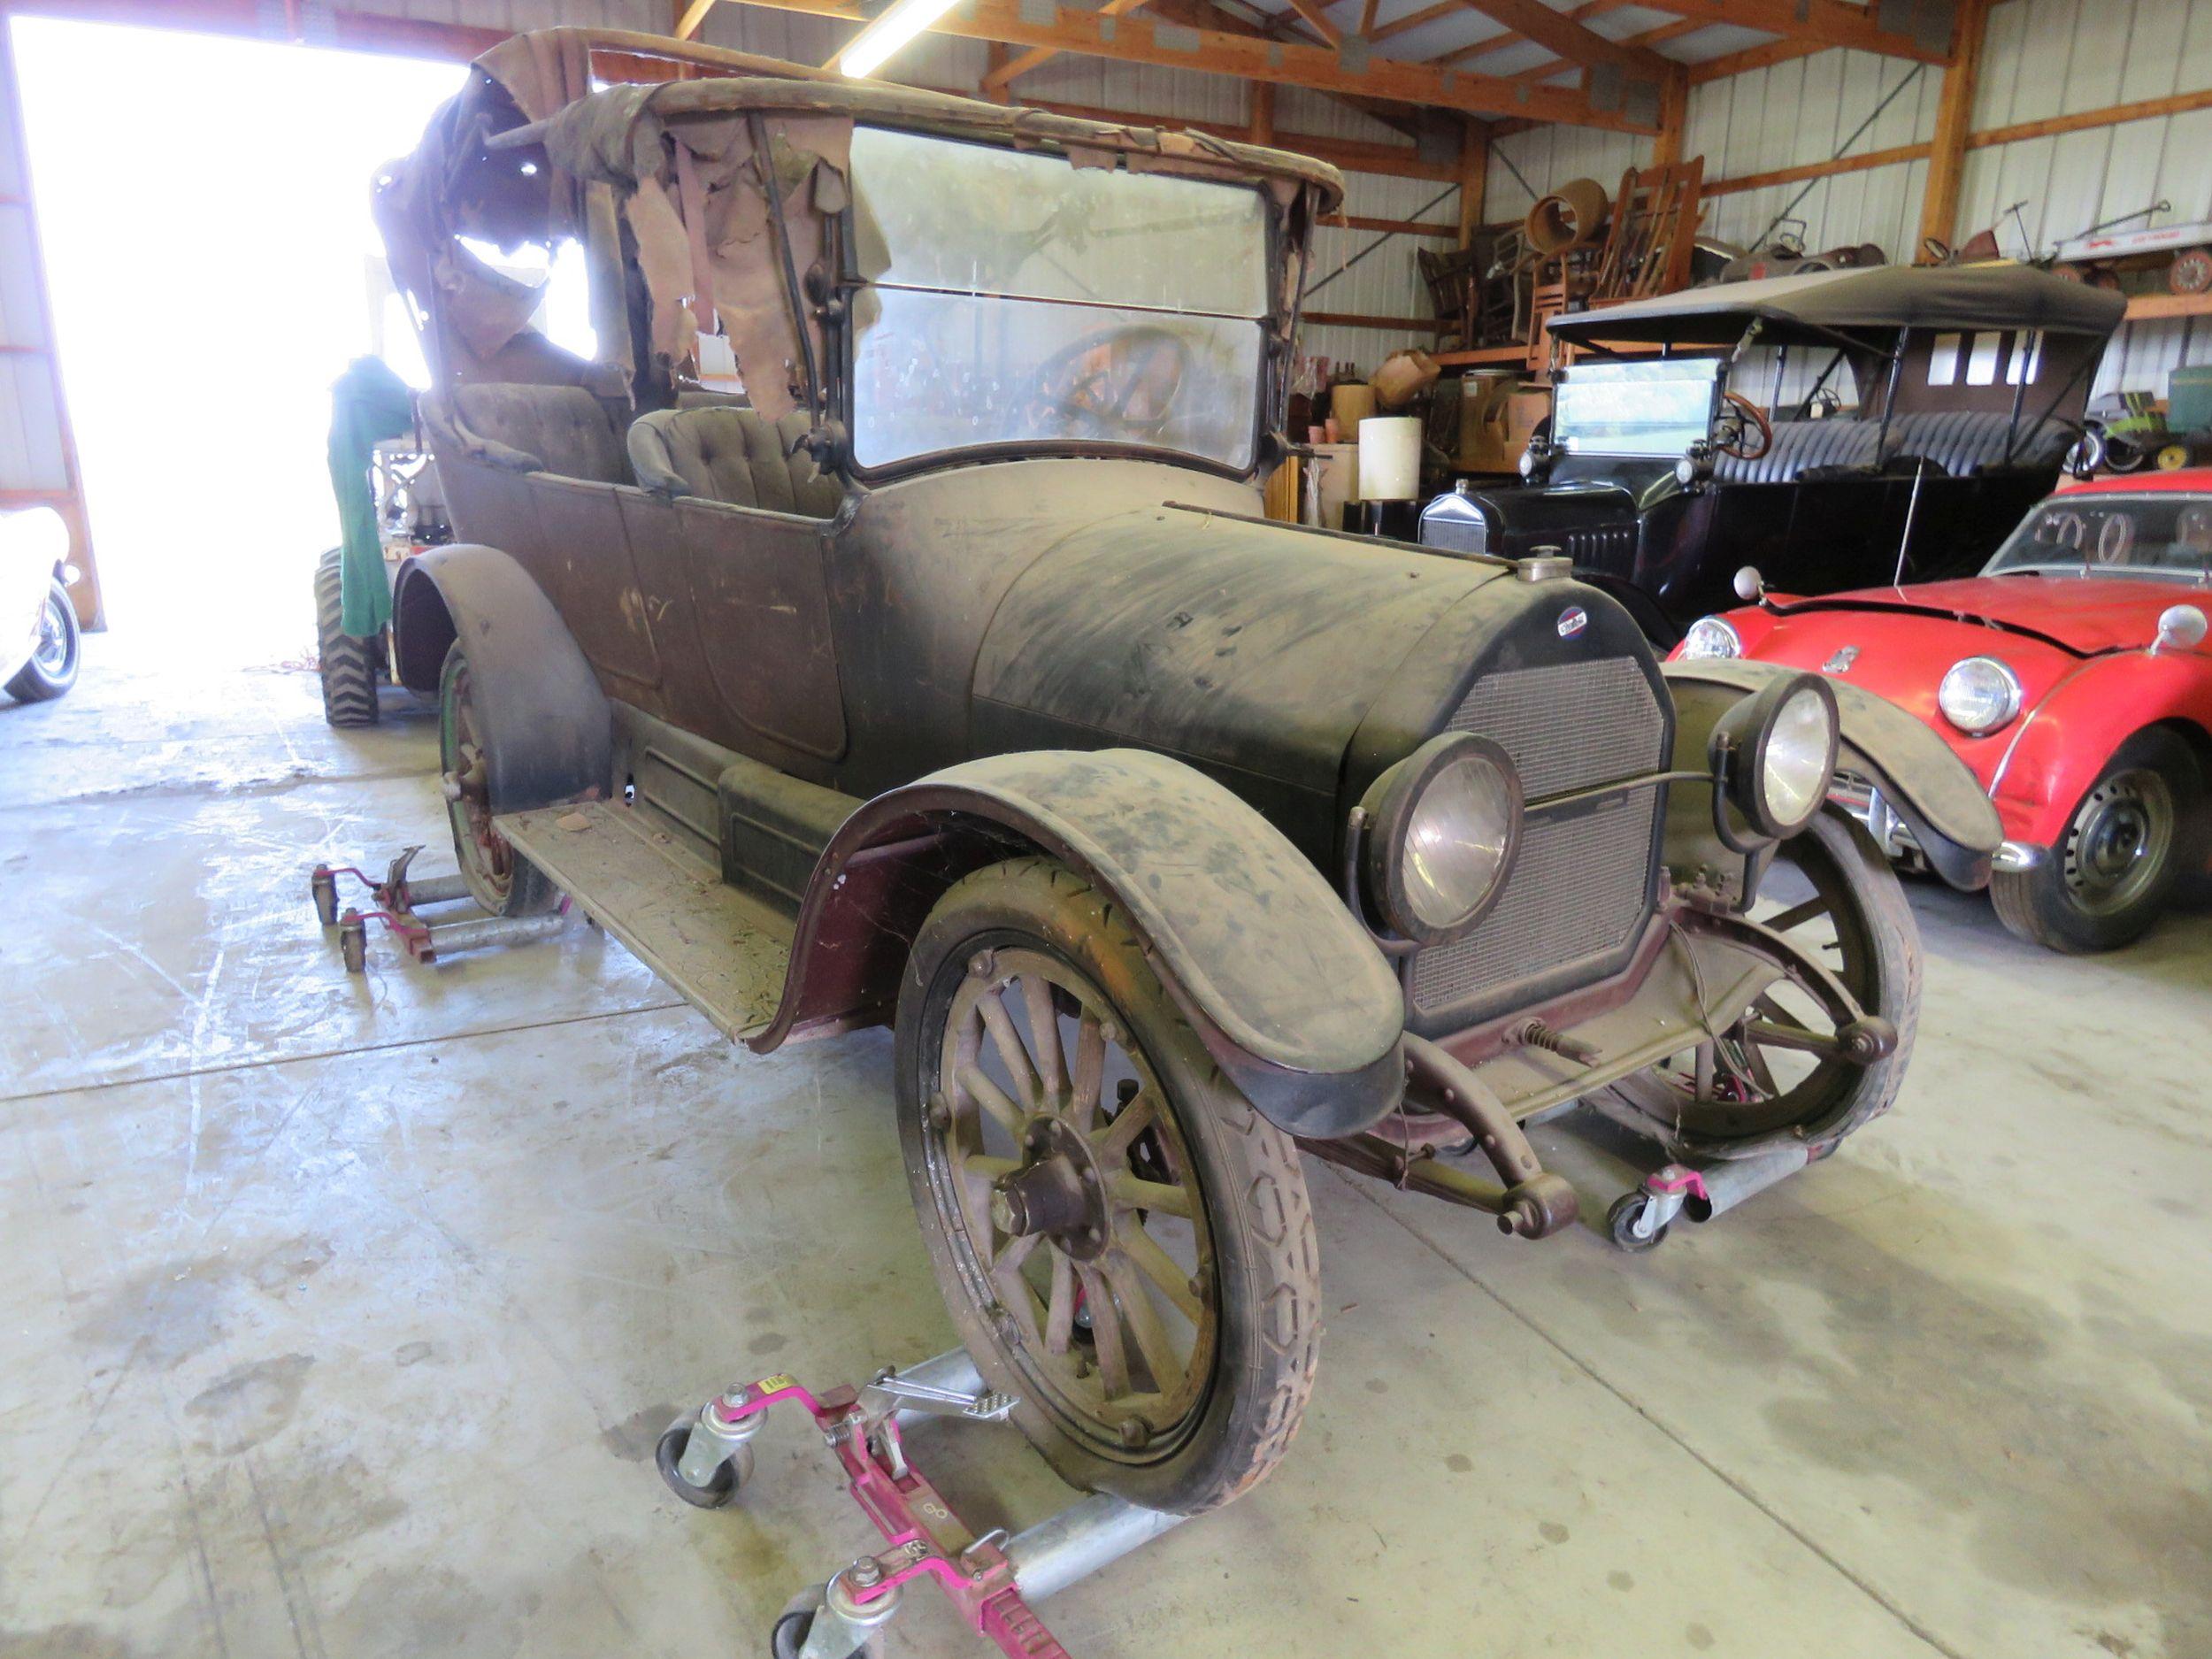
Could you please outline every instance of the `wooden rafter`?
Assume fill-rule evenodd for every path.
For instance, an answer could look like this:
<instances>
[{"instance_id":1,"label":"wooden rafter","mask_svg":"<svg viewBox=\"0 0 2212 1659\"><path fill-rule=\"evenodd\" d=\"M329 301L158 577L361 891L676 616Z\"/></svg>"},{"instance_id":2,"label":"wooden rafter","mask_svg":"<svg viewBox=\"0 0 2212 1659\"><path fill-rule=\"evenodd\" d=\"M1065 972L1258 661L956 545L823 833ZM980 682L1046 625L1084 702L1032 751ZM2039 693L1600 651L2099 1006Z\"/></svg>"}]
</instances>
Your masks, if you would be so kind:
<instances>
[{"instance_id":1,"label":"wooden rafter","mask_svg":"<svg viewBox=\"0 0 2212 1659\"><path fill-rule=\"evenodd\" d=\"M1397 103L1442 107L1473 114L1521 116L1539 120L1640 133L1653 132L1656 122L1623 110L1601 109L1583 95L1568 89L1525 86L1503 80L1371 56L1360 67L1350 66L1332 49L1171 23L1141 15L1110 19L1065 6L1048 22L1023 0L973 0L931 26L937 33L1027 47L1042 46L1126 62L1217 73ZM744 0L749 4L854 23L865 22L866 15L853 0Z\"/></svg>"},{"instance_id":2,"label":"wooden rafter","mask_svg":"<svg viewBox=\"0 0 2212 1659\"><path fill-rule=\"evenodd\" d=\"M695 39L717 0L687 0L672 32L676 39L682 40Z\"/></svg>"},{"instance_id":3,"label":"wooden rafter","mask_svg":"<svg viewBox=\"0 0 2212 1659\"><path fill-rule=\"evenodd\" d=\"M1709 24L1724 23L1778 35L1793 41L1811 42L1810 50L1841 46L1940 64L1948 60L1948 45L1930 47L1909 34L1881 28L1876 6L1851 4L1846 0L1635 0L1638 5Z\"/></svg>"},{"instance_id":4,"label":"wooden rafter","mask_svg":"<svg viewBox=\"0 0 2212 1659\"><path fill-rule=\"evenodd\" d=\"M1342 32L1325 17L1323 8L1312 0L1288 0L1292 8L1329 46L1335 47L1342 42Z\"/></svg>"},{"instance_id":5,"label":"wooden rafter","mask_svg":"<svg viewBox=\"0 0 2212 1659\"><path fill-rule=\"evenodd\" d=\"M1460 0L1436 0L1436 3L1420 8L1395 19L1363 31L1371 46L1440 19L1458 14L1464 10Z\"/></svg>"},{"instance_id":6,"label":"wooden rafter","mask_svg":"<svg viewBox=\"0 0 2212 1659\"><path fill-rule=\"evenodd\" d=\"M1004 91L1018 76L1030 72L1059 55L1056 48L1037 47L1010 58L1003 65L993 68L982 78L981 88L986 93L995 96ZM1103 16L1119 16L1147 4L1148 0L1105 0L1098 13Z\"/></svg>"},{"instance_id":7,"label":"wooden rafter","mask_svg":"<svg viewBox=\"0 0 2212 1659\"><path fill-rule=\"evenodd\" d=\"M1701 21L1679 19L1627 37L1625 44L1651 49L1665 42L1709 26ZM1508 74L1507 78L1517 81L1541 82L1578 66L1563 58L1555 58ZM1664 73L1671 76L1685 69L1685 65L1671 63Z\"/></svg>"},{"instance_id":8,"label":"wooden rafter","mask_svg":"<svg viewBox=\"0 0 2212 1659\"><path fill-rule=\"evenodd\" d=\"M1464 0L1469 8L1501 24L1520 38L1545 47L1558 58L1587 67L1609 63L1655 82L1666 73L1665 63L1655 52L1601 35L1571 17L1537 0Z\"/></svg>"}]
</instances>

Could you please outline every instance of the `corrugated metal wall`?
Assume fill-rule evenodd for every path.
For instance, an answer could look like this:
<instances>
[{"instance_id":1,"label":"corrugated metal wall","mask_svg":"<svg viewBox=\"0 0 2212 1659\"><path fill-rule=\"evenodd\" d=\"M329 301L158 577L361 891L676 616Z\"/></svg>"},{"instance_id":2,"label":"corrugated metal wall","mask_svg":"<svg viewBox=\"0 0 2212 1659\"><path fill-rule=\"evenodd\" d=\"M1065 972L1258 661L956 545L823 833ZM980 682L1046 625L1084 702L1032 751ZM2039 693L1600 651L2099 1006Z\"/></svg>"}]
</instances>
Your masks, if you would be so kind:
<instances>
[{"instance_id":1,"label":"corrugated metal wall","mask_svg":"<svg viewBox=\"0 0 2212 1659\"><path fill-rule=\"evenodd\" d=\"M2212 0L2011 0L1992 9L1973 131L2212 88ZM2087 131L1969 150L1962 178L1960 237L1993 223L2017 201L2030 242L2039 251L2102 219L2167 199L2159 223L2212 219L2212 109ZM1845 143L1891 92L1904 88L1848 150L1861 154L1929 142L1933 131L1941 72L1865 53L1831 51L1694 87L1687 105L1685 153L1704 155L1708 179L1732 179L1823 160L1845 151ZM1747 244L1785 211L1802 219L1809 248L1875 242L1894 260L1914 255L1927 165L1915 161L1822 179L1709 197L1704 227L1709 234ZM1492 218L1526 206L1528 193L1502 166L1507 156L1538 189L1582 173L1610 183L1636 149L1618 134L1541 127L1501 142L1488 183ZM2148 320L2127 326L2104 360L2097 388L2164 391L2166 373L2177 364L2212 361L2212 319ZM2007 252L2022 251L2018 228L2008 218L2001 233Z\"/></svg>"}]
</instances>

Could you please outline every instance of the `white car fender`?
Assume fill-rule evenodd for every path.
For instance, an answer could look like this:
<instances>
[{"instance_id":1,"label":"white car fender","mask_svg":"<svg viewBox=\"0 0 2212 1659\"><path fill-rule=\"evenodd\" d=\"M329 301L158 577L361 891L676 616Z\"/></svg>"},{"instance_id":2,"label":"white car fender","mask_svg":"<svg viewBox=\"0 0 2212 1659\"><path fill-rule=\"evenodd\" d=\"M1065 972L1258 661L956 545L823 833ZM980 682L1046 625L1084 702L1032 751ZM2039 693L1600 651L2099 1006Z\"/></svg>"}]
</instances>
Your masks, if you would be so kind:
<instances>
[{"instance_id":1,"label":"white car fender","mask_svg":"<svg viewBox=\"0 0 2212 1659\"><path fill-rule=\"evenodd\" d=\"M67 526L54 508L42 506L0 513L0 681L11 677L27 661L36 645L49 592L58 566L65 561L71 548Z\"/></svg>"}]
</instances>

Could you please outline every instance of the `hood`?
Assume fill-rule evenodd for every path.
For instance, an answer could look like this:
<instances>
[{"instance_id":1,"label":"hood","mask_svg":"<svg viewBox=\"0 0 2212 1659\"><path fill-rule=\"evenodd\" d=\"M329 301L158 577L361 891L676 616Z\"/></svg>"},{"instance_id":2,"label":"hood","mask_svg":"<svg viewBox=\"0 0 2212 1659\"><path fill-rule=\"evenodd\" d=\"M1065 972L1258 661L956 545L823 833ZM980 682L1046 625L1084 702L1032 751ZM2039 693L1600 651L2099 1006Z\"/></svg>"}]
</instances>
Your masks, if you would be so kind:
<instances>
[{"instance_id":1,"label":"hood","mask_svg":"<svg viewBox=\"0 0 2212 1659\"><path fill-rule=\"evenodd\" d=\"M1791 618L1824 610L1878 611L1936 617L2035 636L2066 651L2080 655L2147 647L2154 638L2160 613L2175 603L2195 603L2212 607L2212 596L2193 583L2162 580L2021 574L1978 577L1895 588L1873 588L1781 605L1782 616Z\"/></svg>"}]
</instances>

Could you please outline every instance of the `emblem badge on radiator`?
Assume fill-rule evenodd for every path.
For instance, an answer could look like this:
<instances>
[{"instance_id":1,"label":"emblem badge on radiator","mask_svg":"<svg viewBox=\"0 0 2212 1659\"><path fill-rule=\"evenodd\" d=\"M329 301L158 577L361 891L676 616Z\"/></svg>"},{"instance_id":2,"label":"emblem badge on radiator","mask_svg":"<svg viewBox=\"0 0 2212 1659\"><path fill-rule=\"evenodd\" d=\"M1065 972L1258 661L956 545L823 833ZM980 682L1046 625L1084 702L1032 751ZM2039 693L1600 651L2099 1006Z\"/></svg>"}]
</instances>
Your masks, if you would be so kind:
<instances>
[{"instance_id":1,"label":"emblem badge on radiator","mask_svg":"<svg viewBox=\"0 0 2212 1659\"><path fill-rule=\"evenodd\" d=\"M1563 639L1574 637L1585 630L1588 622L1587 612L1580 606L1571 606L1559 615L1556 624L1557 634Z\"/></svg>"},{"instance_id":2,"label":"emblem badge on radiator","mask_svg":"<svg viewBox=\"0 0 2212 1659\"><path fill-rule=\"evenodd\" d=\"M1824 664L1822 672L1831 674L1842 674L1850 669L1859 655L1859 648L1853 645L1846 645L1838 649Z\"/></svg>"}]
</instances>

